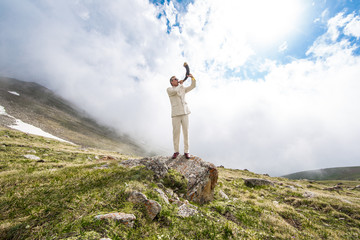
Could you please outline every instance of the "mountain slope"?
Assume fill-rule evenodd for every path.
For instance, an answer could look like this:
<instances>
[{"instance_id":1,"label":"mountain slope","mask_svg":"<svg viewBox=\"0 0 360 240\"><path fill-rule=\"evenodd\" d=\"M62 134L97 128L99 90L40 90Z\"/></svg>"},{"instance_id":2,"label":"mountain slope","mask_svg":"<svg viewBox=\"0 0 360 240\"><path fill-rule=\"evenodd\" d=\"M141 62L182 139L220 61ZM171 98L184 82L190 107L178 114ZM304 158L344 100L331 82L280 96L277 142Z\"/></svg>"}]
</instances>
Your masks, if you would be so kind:
<instances>
[{"instance_id":1,"label":"mountain slope","mask_svg":"<svg viewBox=\"0 0 360 240\"><path fill-rule=\"evenodd\" d=\"M97 240L102 238L119 239L282 239L360 239L360 190L359 181L342 181L341 187L331 191L327 182L300 181L281 178L273 178L243 170L218 168L219 178L215 190L215 199L211 202L201 205L190 201L196 210L195 214L189 217L179 216L180 207L174 203L165 202L157 190L162 189L169 198L177 193L181 202L185 202L180 193L178 184L182 179L168 178L173 180L171 185L167 185L165 179L154 178L154 173L143 167L125 168L118 163L130 157L121 154L93 149L81 149L77 146L24 133L0 127L0 239L92 239ZM147 210L143 205L127 201L132 190L142 192L147 198L161 203L161 212L152 220L147 215ZM112 220L98 220L94 216L118 212L132 214L136 217L133 228ZM252 187L246 186L244 179L259 178L271 181L274 185ZM28 155L34 155L41 160L30 159ZM114 158L102 158L109 155Z\"/></svg>"},{"instance_id":2,"label":"mountain slope","mask_svg":"<svg viewBox=\"0 0 360 240\"><path fill-rule=\"evenodd\" d=\"M6 111L6 113L26 123L30 124L56 136L79 145L117 151L129 154L143 155L146 154L144 149L128 136L119 134L113 129L101 125L92 119L83 111L77 108L69 102L63 99L48 89L38 84L29 82L25 82L10 78L0 77L0 104ZM14 124L14 120L4 115L0 115L0 126L7 126Z\"/></svg>"},{"instance_id":3,"label":"mountain slope","mask_svg":"<svg viewBox=\"0 0 360 240\"><path fill-rule=\"evenodd\" d=\"M283 177L291 179L299 179L320 180L359 180L360 178L360 168L359 166L357 167L349 167L329 168L316 170L304 171L290 174L283 176Z\"/></svg>"}]
</instances>

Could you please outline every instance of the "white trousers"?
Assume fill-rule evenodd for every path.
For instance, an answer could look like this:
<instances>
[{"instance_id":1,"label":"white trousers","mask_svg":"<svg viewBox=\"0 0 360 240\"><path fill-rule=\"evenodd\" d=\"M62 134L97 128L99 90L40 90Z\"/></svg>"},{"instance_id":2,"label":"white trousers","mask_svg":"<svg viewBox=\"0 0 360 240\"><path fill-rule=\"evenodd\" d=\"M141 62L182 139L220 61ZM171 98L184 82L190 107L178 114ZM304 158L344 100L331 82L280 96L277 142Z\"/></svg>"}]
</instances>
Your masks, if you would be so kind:
<instances>
[{"instance_id":1,"label":"white trousers","mask_svg":"<svg viewBox=\"0 0 360 240\"><path fill-rule=\"evenodd\" d=\"M187 115L183 115L172 117L173 132L173 136L174 152L179 152L180 132L182 127L183 134L184 140L184 153L189 153L189 149L188 130L189 121L188 119L188 115L186 114Z\"/></svg>"}]
</instances>

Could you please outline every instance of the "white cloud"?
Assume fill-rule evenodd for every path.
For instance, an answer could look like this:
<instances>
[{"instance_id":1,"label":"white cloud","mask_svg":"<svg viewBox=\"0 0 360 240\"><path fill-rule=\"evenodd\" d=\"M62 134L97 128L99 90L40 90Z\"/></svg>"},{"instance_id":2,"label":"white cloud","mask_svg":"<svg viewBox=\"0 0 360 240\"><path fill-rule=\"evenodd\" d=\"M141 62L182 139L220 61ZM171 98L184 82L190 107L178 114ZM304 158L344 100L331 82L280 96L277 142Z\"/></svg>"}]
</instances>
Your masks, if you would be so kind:
<instances>
[{"instance_id":1,"label":"white cloud","mask_svg":"<svg viewBox=\"0 0 360 240\"><path fill-rule=\"evenodd\" d=\"M346 25L345 30L344 29L345 34L353 36L357 38L359 38L360 36L360 17L358 16L354 17L353 17L350 22Z\"/></svg>"},{"instance_id":2,"label":"white cloud","mask_svg":"<svg viewBox=\"0 0 360 240\"><path fill-rule=\"evenodd\" d=\"M354 18L354 14L350 14L344 17L344 13L342 12L333 17L328 22L328 29L327 33L331 39L332 41L336 41L339 36L340 32L340 28L341 28L348 24L350 20Z\"/></svg>"},{"instance_id":3,"label":"white cloud","mask_svg":"<svg viewBox=\"0 0 360 240\"><path fill-rule=\"evenodd\" d=\"M188 12L177 11L171 2L160 9L145 0L88 2L84 1L68 1L56 2L43 0L36 3L29 1L20 2L7 0L0 4L9 13L1 19L2 33L0 40L0 73L26 80L37 81L56 91L93 114L96 118L167 152L172 154L170 105L166 90L171 75L183 77L184 71L182 64L186 60L198 81L198 87L187 95L192 113L190 117L191 152L219 165L236 168L246 168L256 172L277 175L300 170L356 164L359 158L360 114L355 104L358 100L360 59L351 53L355 47L346 40L336 41L341 31L356 37L358 16L352 15L339 15L329 21L329 32L316 40L308 52L309 59L297 59L285 65L267 59L258 64L259 70L265 70L269 73L261 80L225 76L228 70L242 71L249 58L258 54L256 44L286 43L283 36L292 31L288 24L293 20L293 28L296 24L296 17L300 12L283 11L281 7L289 1L263 2L258 1L244 6L245 1L196 1L188 6ZM167 35L167 19L172 26L171 33ZM259 11L258 4L263 4L268 11ZM158 14L164 9L167 13L158 19ZM275 10L279 18L272 19ZM177 22L181 23L179 27L173 25ZM276 35L280 28L282 34Z\"/></svg>"},{"instance_id":4,"label":"white cloud","mask_svg":"<svg viewBox=\"0 0 360 240\"><path fill-rule=\"evenodd\" d=\"M166 16L169 21L170 26L174 26L176 23L177 16L178 12L175 8L173 2L170 1L169 3L165 3L165 10L164 10L166 14Z\"/></svg>"},{"instance_id":5,"label":"white cloud","mask_svg":"<svg viewBox=\"0 0 360 240\"><path fill-rule=\"evenodd\" d=\"M330 15L329 9L325 9L321 14L321 21L323 22L327 22L329 18L329 13Z\"/></svg>"},{"instance_id":6,"label":"white cloud","mask_svg":"<svg viewBox=\"0 0 360 240\"><path fill-rule=\"evenodd\" d=\"M288 48L288 44L287 41L284 41L279 47L279 49L278 47L279 52L283 52Z\"/></svg>"}]
</instances>

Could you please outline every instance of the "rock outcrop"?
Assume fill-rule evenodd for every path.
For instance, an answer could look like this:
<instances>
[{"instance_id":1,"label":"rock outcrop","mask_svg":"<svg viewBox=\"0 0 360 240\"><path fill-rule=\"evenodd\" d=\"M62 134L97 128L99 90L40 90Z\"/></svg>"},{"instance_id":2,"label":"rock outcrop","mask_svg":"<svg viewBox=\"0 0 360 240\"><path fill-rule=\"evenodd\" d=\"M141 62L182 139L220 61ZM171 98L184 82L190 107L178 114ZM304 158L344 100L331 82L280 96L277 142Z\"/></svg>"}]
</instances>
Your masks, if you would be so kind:
<instances>
[{"instance_id":1,"label":"rock outcrop","mask_svg":"<svg viewBox=\"0 0 360 240\"><path fill-rule=\"evenodd\" d=\"M173 169L180 173L187 179L188 183L187 191L185 195L186 199L199 203L204 203L212 200L214 193L214 189L218 179L218 173L217 169L214 164L203 161L201 158L194 156L187 160L184 156L180 156L176 159L172 159L169 157L158 156L154 157L139 159L132 159L124 161L119 164L130 167L136 166L143 165L148 169L154 171L154 178L163 178L167 173L169 169Z\"/></svg>"}]
</instances>

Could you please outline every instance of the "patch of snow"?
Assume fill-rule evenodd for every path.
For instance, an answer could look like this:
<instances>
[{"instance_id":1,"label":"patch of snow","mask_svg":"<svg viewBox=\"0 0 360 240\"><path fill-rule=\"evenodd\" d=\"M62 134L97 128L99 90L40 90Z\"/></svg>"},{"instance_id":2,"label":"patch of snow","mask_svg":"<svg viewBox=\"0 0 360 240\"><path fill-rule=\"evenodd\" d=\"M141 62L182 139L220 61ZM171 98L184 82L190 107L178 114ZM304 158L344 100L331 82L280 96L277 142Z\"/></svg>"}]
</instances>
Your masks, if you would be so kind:
<instances>
[{"instance_id":1,"label":"patch of snow","mask_svg":"<svg viewBox=\"0 0 360 240\"><path fill-rule=\"evenodd\" d=\"M45 137L54 139L60 141L64 142L71 143L71 142L64 140L53 135L44 131L41 129L29 124L25 123L22 121L18 119L16 119L16 123L13 125L8 126L8 127L27 133L37 135Z\"/></svg>"},{"instance_id":2,"label":"patch of snow","mask_svg":"<svg viewBox=\"0 0 360 240\"><path fill-rule=\"evenodd\" d=\"M45 137L68 143L73 144L73 143L62 139L44 131L41 129L29 124L25 123L22 121L6 113L6 111L4 107L0 105L0 115L4 115L12 118L16 120L15 124L11 125L8 126L8 127L27 133Z\"/></svg>"},{"instance_id":3,"label":"patch of snow","mask_svg":"<svg viewBox=\"0 0 360 240\"><path fill-rule=\"evenodd\" d=\"M4 115L9 117L13 117L11 116L10 115L6 113L6 111L4 107L0 105L0 115Z\"/></svg>"},{"instance_id":4,"label":"patch of snow","mask_svg":"<svg viewBox=\"0 0 360 240\"><path fill-rule=\"evenodd\" d=\"M14 91L7 91L10 93L17 96L20 96L20 94Z\"/></svg>"}]
</instances>

